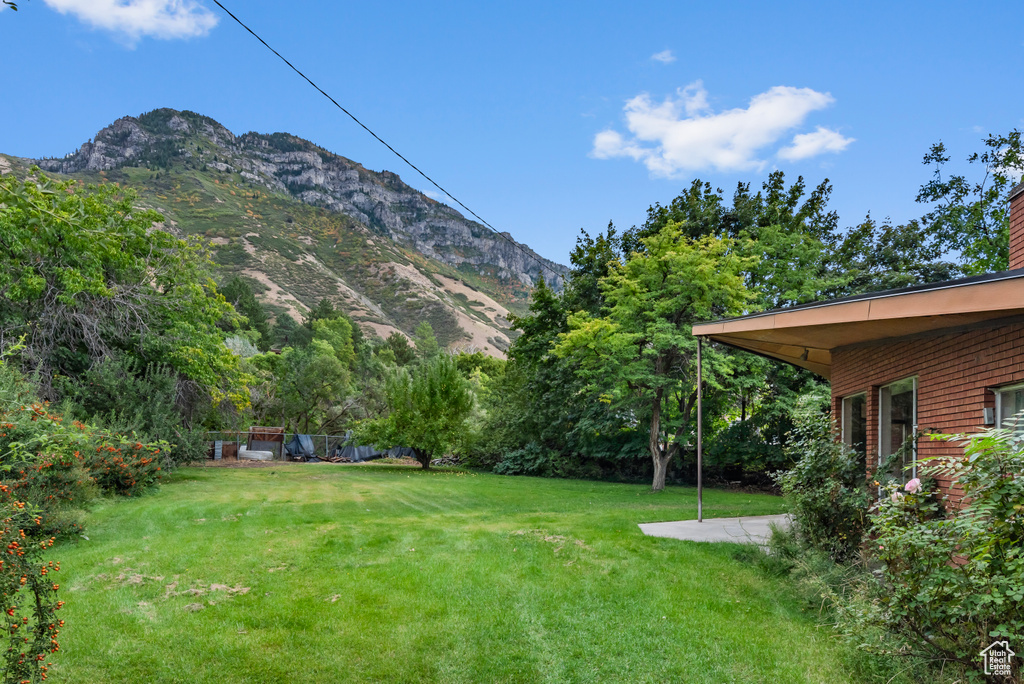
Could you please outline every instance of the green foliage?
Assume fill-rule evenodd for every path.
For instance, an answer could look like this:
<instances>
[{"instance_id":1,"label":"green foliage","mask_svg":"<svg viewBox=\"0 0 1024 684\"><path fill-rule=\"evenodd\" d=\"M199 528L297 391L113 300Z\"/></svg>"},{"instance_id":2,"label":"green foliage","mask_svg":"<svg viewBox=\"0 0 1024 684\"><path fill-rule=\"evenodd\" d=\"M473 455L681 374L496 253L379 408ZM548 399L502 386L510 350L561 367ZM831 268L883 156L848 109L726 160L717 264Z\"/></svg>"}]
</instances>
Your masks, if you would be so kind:
<instances>
[{"instance_id":1,"label":"green foliage","mask_svg":"<svg viewBox=\"0 0 1024 684\"><path fill-rule=\"evenodd\" d=\"M330 320L344 314L336 309L332 301L323 297L318 303L307 312L304 321L305 327L312 328L313 321L324 320Z\"/></svg>"},{"instance_id":2,"label":"green foliage","mask_svg":"<svg viewBox=\"0 0 1024 684\"><path fill-rule=\"evenodd\" d=\"M396 368L386 383L385 392L388 413L384 417L363 423L358 430L360 441L386 448L405 446L413 448L423 468L428 469L431 460L444 455L457 446L464 436L473 407L474 399L469 383L460 374L454 360L446 355L438 355L413 367L411 371L401 368Z\"/></svg>"},{"instance_id":3,"label":"green foliage","mask_svg":"<svg viewBox=\"0 0 1024 684\"><path fill-rule=\"evenodd\" d=\"M4 653L0 671L4 684L44 681L52 664L48 659L59 650L58 635L65 622L56 616L65 603L57 598L58 585L53 574L60 572L60 563L43 559L43 553L53 545L54 539L38 539L41 520L25 502L14 495L7 486L0 485L0 542L7 551L0 566L0 607L5 640L8 646Z\"/></svg>"},{"instance_id":4,"label":"green foliage","mask_svg":"<svg viewBox=\"0 0 1024 684\"><path fill-rule=\"evenodd\" d=\"M578 454L564 454L555 450L546 450L532 442L523 448L508 452L493 469L495 473L505 475L521 475L562 478L576 478L599 479L604 474L597 459L585 458Z\"/></svg>"},{"instance_id":5,"label":"green foliage","mask_svg":"<svg viewBox=\"0 0 1024 684\"><path fill-rule=\"evenodd\" d=\"M622 249L625 254L645 250L644 239L656 234L670 223L678 223L686 236L692 239L715 236L735 239L739 254L752 258L744 272L745 284L758 300L755 308L773 308L810 301L840 276L829 271L823 258L826 245L837 236L837 215L826 210L831 188L827 180L808 193L802 176L789 186L780 170L771 173L758 192L751 195L750 184L739 183L730 204L726 203L721 190L713 190L710 184L696 180L667 206L656 204L649 209L647 220L643 226L630 230L621 237Z\"/></svg>"},{"instance_id":6,"label":"green foliage","mask_svg":"<svg viewBox=\"0 0 1024 684\"><path fill-rule=\"evenodd\" d=\"M258 345L261 351L269 351L271 338L270 328L266 313L257 300L249 282L235 275L220 289L220 293L234 308L238 313L245 317L245 326L259 334Z\"/></svg>"},{"instance_id":7,"label":"green foliage","mask_svg":"<svg viewBox=\"0 0 1024 684\"><path fill-rule=\"evenodd\" d=\"M55 182L36 170L32 179L20 182L10 176L0 177L0 246L4 266L0 273L0 351L7 349L20 336L25 336L25 348L20 357L27 370L38 372L45 393L52 394L52 379L58 374L76 376L98 360L114 352L130 353L142 359L158 359L207 389L218 403L224 397L241 404L245 398L238 359L225 347L217 325L233 309L217 295L208 273L208 254L198 243L182 240L152 226L162 218L154 212L136 209L134 193L109 184L82 190L74 181Z\"/></svg>"},{"instance_id":8,"label":"green foliage","mask_svg":"<svg viewBox=\"0 0 1024 684\"><path fill-rule=\"evenodd\" d=\"M380 349L382 351L390 351L393 362L399 366L406 366L412 363L416 358L416 350L409 342L406 336L396 331L391 333L384 341Z\"/></svg>"},{"instance_id":9,"label":"green foliage","mask_svg":"<svg viewBox=\"0 0 1024 684\"><path fill-rule=\"evenodd\" d=\"M462 352L454 356L457 368L463 376L469 379L478 371L492 379L501 376L505 371L506 361L480 351L470 353Z\"/></svg>"},{"instance_id":10,"label":"green foliage","mask_svg":"<svg viewBox=\"0 0 1024 684\"><path fill-rule=\"evenodd\" d=\"M86 507L96 493L130 495L137 493L155 484L165 462L161 455L168 446L166 442L142 442L135 436L126 436L88 424L52 410L49 405L34 399L32 387L6 364L0 364L0 464L1 480L10 490L39 508L44 531L60 534L73 532L75 528L61 529L61 522L69 518L64 513Z\"/></svg>"},{"instance_id":11,"label":"green foliage","mask_svg":"<svg viewBox=\"0 0 1024 684\"><path fill-rule=\"evenodd\" d=\"M1021 139L1021 131L1015 129L1006 135L989 135L984 141L984 152L970 154L968 162L979 166L979 179L972 183L963 175L954 174L944 177L943 171L950 158L943 143L934 144L924 158L924 164L934 168L932 179L921 187L916 201L932 206L922 219L925 229L945 250L957 253L966 274L976 274L1007 270L1009 254L1009 209L1007 196L1024 166L1024 150Z\"/></svg>"},{"instance_id":12,"label":"green foliage","mask_svg":"<svg viewBox=\"0 0 1024 684\"><path fill-rule=\"evenodd\" d=\"M947 245L917 221L896 225L886 222L880 225L868 216L864 221L850 230L843 239L834 242L828 260L832 269L844 277L822 292L822 298L892 289L956 278L964 274L963 268L945 259Z\"/></svg>"},{"instance_id":13,"label":"green foliage","mask_svg":"<svg viewBox=\"0 0 1024 684\"><path fill-rule=\"evenodd\" d=\"M291 339L299 325L288 313L282 313L277 316L273 327L270 334L271 344L275 347L279 348L285 346L290 343Z\"/></svg>"},{"instance_id":14,"label":"green foliage","mask_svg":"<svg viewBox=\"0 0 1024 684\"><path fill-rule=\"evenodd\" d=\"M253 357L250 361L263 375L269 385L267 394L256 408L257 414L273 418L273 422L285 425L288 431L306 434L332 433L339 430L349 414L350 405L346 401L351 391L349 369L338 356L331 344L323 340L314 340L305 348L286 347L280 355L270 353Z\"/></svg>"},{"instance_id":15,"label":"green foliage","mask_svg":"<svg viewBox=\"0 0 1024 684\"><path fill-rule=\"evenodd\" d=\"M312 324L314 341L324 342L328 345L340 363L347 368L355 361L355 349L353 337L354 327L347 317L340 316L335 318L320 320L314 320Z\"/></svg>"},{"instance_id":16,"label":"green foliage","mask_svg":"<svg viewBox=\"0 0 1024 684\"><path fill-rule=\"evenodd\" d=\"M513 317L513 325L522 332L511 349L503 373L492 377L479 395L486 417L477 441L463 457L464 461L476 467L493 468L509 474L543 474L562 477L624 477L632 479L650 474L643 471L644 439L622 416L609 411L606 404L593 400L584 390L585 382L576 375L574 360L560 358L551 352L560 334L568 331L566 302L570 294L560 298L541 280L534 291L530 306L530 315Z\"/></svg>"},{"instance_id":17,"label":"green foliage","mask_svg":"<svg viewBox=\"0 0 1024 684\"><path fill-rule=\"evenodd\" d=\"M157 364L145 364L128 356L111 356L101 361L76 379L67 379L61 389L66 401L65 409L75 418L94 423L114 433L137 436L143 442L166 441L170 443L163 453L164 459L171 464L180 465L205 458L206 438L196 420L204 406L183 405L190 388L171 368Z\"/></svg>"},{"instance_id":18,"label":"green foliage","mask_svg":"<svg viewBox=\"0 0 1024 684\"><path fill-rule=\"evenodd\" d=\"M7 551L0 563L0 605L8 648L4 653L0 673L4 682L38 682L45 679L50 664L46 659L58 650L57 636L64 623L55 614L65 604L57 599L58 586L52 574L60 570L60 564L42 557L59 537L81 532L74 513L88 504L98 491L114 494L132 494L155 483L159 475L158 457L160 445L145 444L103 431L77 421L70 421L35 399L35 387L0 357L0 542Z\"/></svg>"},{"instance_id":19,"label":"green foliage","mask_svg":"<svg viewBox=\"0 0 1024 684\"><path fill-rule=\"evenodd\" d=\"M856 555L863 538L870 498L864 464L854 451L835 439L831 420L826 411L828 395L820 394L806 397L797 411L794 428L786 451L795 464L790 470L776 474L776 478L791 508L794 528L799 539L805 546L826 554L835 561L849 560Z\"/></svg>"},{"instance_id":20,"label":"green foliage","mask_svg":"<svg viewBox=\"0 0 1024 684\"><path fill-rule=\"evenodd\" d=\"M735 255L731 240L708 237L694 240L684 237L680 224L668 223L658 234L643 239L644 252L634 252L626 263L613 265L608 276L600 281L607 314L599 319L585 312L569 316L570 331L561 336L554 353L563 358L571 357L579 363L579 373L588 383L588 391L617 410L649 424L649 447L655 471L652 488L657 492L664 488L667 465L693 429L692 416L696 403L696 339L689 333L692 323L740 312L749 300L739 273L750 261ZM720 356L709 347L707 357L707 382L714 387L716 374L727 373Z\"/></svg>"},{"instance_id":21,"label":"green foliage","mask_svg":"<svg viewBox=\"0 0 1024 684\"><path fill-rule=\"evenodd\" d=\"M441 350L433 329L431 325L428 321L421 321L417 326L414 332L413 337L417 353L421 359L428 360L437 356Z\"/></svg>"},{"instance_id":22,"label":"green foliage","mask_svg":"<svg viewBox=\"0 0 1024 684\"><path fill-rule=\"evenodd\" d=\"M882 580L871 597L874 609L861 616L867 623L880 624L897 637L907 652L918 657L953 661L971 670L972 678L980 682L980 652L996 639L1008 639L1013 645L1024 641L1024 445L1011 430L994 428L970 435L935 435L931 438L965 443L964 456L922 458L918 470L927 476L950 478L962 488L963 500L944 499L932 482L912 480L904 486L889 485L872 520L872 553L883 565Z\"/></svg>"}]
</instances>

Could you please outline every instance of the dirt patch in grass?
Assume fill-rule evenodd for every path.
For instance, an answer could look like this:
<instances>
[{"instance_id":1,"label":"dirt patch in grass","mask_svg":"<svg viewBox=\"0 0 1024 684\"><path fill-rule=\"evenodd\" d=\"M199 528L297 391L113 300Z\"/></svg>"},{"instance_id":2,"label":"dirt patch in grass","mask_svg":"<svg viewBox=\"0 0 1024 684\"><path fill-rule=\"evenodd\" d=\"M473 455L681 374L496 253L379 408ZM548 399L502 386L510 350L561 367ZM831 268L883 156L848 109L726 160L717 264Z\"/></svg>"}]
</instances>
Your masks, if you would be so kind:
<instances>
[{"instance_id":1,"label":"dirt patch in grass","mask_svg":"<svg viewBox=\"0 0 1024 684\"><path fill-rule=\"evenodd\" d=\"M567 546L574 547L586 550L594 550L583 541L583 540L562 535L554 535L539 529L531 529L529 530L516 530L511 533L512 536L520 536L553 545L555 547L554 552L557 553Z\"/></svg>"}]
</instances>

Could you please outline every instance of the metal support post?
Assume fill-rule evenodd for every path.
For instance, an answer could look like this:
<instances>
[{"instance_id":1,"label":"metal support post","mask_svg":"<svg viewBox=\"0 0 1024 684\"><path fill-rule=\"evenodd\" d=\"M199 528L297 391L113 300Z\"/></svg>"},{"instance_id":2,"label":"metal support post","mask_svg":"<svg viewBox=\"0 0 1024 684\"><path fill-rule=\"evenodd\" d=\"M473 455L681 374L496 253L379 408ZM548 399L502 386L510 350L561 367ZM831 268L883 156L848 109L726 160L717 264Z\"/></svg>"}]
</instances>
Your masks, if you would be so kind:
<instances>
[{"instance_id":1,"label":"metal support post","mask_svg":"<svg viewBox=\"0 0 1024 684\"><path fill-rule=\"evenodd\" d=\"M703 450L702 435L702 425L703 421L702 408L702 340L698 336L697 359L697 488L698 510L698 522L702 522L702 455Z\"/></svg>"}]
</instances>

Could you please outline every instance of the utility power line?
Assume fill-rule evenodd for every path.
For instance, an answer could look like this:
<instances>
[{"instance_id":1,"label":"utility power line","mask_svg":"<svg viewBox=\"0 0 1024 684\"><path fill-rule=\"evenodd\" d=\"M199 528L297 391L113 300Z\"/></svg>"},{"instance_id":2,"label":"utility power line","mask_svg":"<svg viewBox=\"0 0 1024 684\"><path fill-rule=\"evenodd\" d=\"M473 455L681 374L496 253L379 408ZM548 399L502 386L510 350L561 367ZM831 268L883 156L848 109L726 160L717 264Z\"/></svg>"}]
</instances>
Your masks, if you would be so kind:
<instances>
[{"instance_id":1,"label":"utility power line","mask_svg":"<svg viewBox=\"0 0 1024 684\"><path fill-rule=\"evenodd\" d=\"M302 78L369 134L445 195L460 206L496 235L505 240L529 259L538 264L542 271L546 271L557 278L562 278L560 274L556 273L539 259L510 238L505 236L488 222L440 185L403 155L378 135L302 72L280 53L272 47L259 35L229 10L218 0L212 0L215 4L244 29L254 37Z\"/></svg>"}]
</instances>

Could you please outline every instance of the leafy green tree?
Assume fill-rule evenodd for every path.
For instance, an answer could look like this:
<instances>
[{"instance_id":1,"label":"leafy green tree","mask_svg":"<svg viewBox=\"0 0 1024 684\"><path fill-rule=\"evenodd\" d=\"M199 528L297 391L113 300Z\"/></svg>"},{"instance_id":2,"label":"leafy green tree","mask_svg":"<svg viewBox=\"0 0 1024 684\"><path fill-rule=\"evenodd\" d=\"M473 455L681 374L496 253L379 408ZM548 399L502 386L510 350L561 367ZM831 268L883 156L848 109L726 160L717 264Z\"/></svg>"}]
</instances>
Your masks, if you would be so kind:
<instances>
[{"instance_id":1,"label":"leafy green tree","mask_svg":"<svg viewBox=\"0 0 1024 684\"><path fill-rule=\"evenodd\" d=\"M685 237L681 225L669 222L658 234L642 239L643 252L634 252L626 263L615 267L600 283L606 303L606 315L597 319L586 312L569 316L570 331L562 336L554 351L560 357L573 357L579 361L581 374L588 380L591 392L617 409L649 423L648 448L654 465L653 492L664 489L668 464L688 435L696 402L695 358L697 342L689 332L693 323L742 311L748 300L741 273L749 262L735 254L732 240L708 237L695 240ZM709 348L708 371L722 368L723 360ZM713 385L714 372L707 374Z\"/></svg>"},{"instance_id":2,"label":"leafy green tree","mask_svg":"<svg viewBox=\"0 0 1024 684\"><path fill-rule=\"evenodd\" d=\"M262 415L277 417L291 431L307 434L337 431L350 415L352 408L349 370L338 357L331 345L324 340L314 339L306 348L286 347L281 354L265 354L249 359L273 386L264 388L256 407Z\"/></svg>"},{"instance_id":3,"label":"leafy green tree","mask_svg":"<svg viewBox=\"0 0 1024 684\"><path fill-rule=\"evenodd\" d=\"M304 319L304 325L312 330L313 321L320 320L329 320L338 317L341 313L328 298L322 298L315 306L308 311Z\"/></svg>"},{"instance_id":4,"label":"leafy green tree","mask_svg":"<svg viewBox=\"0 0 1024 684\"><path fill-rule=\"evenodd\" d=\"M385 339L380 349L390 350L393 360L399 366L405 366L411 364L416 358L416 349L410 345L407 337L399 332L395 331Z\"/></svg>"},{"instance_id":5,"label":"leafy green tree","mask_svg":"<svg viewBox=\"0 0 1024 684\"><path fill-rule=\"evenodd\" d=\"M264 354L249 360L257 370L258 380L252 386L253 417L281 422L295 431L305 433L337 432L361 415L359 398L353 393L352 382L353 374L358 369L362 371L352 323L345 315L335 314L325 318L310 318L309 328L303 327L313 338L303 347L285 347L281 354Z\"/></svg>"},{"instance_id":6,"label":"leafy green tree","mask_svg":"<svg viewBox=\"0 0 1024 684\"><path fill-rule=\"evenodd\" d=\"M264 309L257 300L250 284L245 280L235 275L223 285L220 292L239 314L245 317L247 328L255 331L259 334L258 347L263 351L269 350L271 341L271 333L269 323Z\"/></svg>"},{"instance_id":7,"label":"leafy green tree","mask_svg":"<svg viewBox=\"0 0 1024 684\"><path fill-rule=\"evenodd\" d=\"M471 353L463 352L454 356L459 371L468 379L477 371L482 372L492 379L503 374L507 362L480 351L476 351Z\"/></svg>"},{"instance_id":8,"label":"leafy green tree","mask_svg":"<svg viewBox=\"0 0 1024 684\"><path fill-rule=\"evenodd\" d=\"M459 372L454 360L446 355L438 355L410 369L397 368L387 381L385 391L388 412L384 417L363 423L358 431L362 442L375 444L380 448L399 446L412 447L423 469L428 469L433 458L442 456L459 444L465 434L475 401L469 383Z\"/></svg>"},{"instance_id":9,"label":"leafy green tree","mask_svg":"<svg viewBox=\"0 0 1024 684\"><path fill-rule=\"evenodd\" d=\"M826 258L827 265L838 277L818 294L821 299L865 292L880 291L952 279L964 275L964 267L946 259L946 247L943 241L918 221L895 225L887 222L879 225L870 216L834 244Z\"/></svg>"},{"instance_id":10,"label":"leafy green tree","mask_svg":"<svg viewBox=\"0 0 1024 684\"><path fill-rule=\"evenodd\" d=\"M291 339L299 325L288 313L282 313L277 316L270 334L271 343L276 347L281 348L291 343Z\"/></svg>"},{"instance_id":11,"label":"leafy green tree","mask_svg":"<svg viewBox=\"0 0 1024 684\"><path fill-rule=\"evenodd\" d=\"M436 338L432 327L429 322L424 320L419 323L414 331L413 337L417 353L421 359L428 360L440 354L441 348Z\"/></svg>"},{"instance_id":12,"label":"leafy green tree","mask_svg":"<svg viewBox=\"0 0 1024 684\"><path fill-rule=\"evenodd\" d=\"M154 442L162 439L170 443L165 455L173 462L183 464L205 458L206 440L200 421L202 406L185 406L180 395L182 388L177 375L171 368L158 364L145 364L130 357L112 356L97 363L77 379L66 379L62 388L65 409L71 416L117 433L137 436L141 441Z\"/></svg>"},{"instance_id":13,"label":"leafy green tree","mask_svg":"<svg viewBox=\"0 0 1024 684\"><path fill-rule=\"evenodd\" d=\"M350 368L356 359L355 344L353 337L354 327L347 317L338 317L330 319L314 320L312 324L314 337L314 341L322 341L328 344L341 364L346 368Z\"/></svg>"},{"instance_id":14,"label":"leafy green tree","mask_svg":"<svg viewBox=\"0 0 1024 684\"><path fill-rule=\"evenodd\" d=\"M0 316L0 351L9 349L23 336L26 346L19 356L25 369L39 374L44 394L53 397L53 377L79 375L98 360L120 352L148 362L164 363L210 392L216 404L226 398L237 404L245 404L244 378L238 358L225 347L218 323L234 312L231 306L218 294L210 274L209 252L198 242L183 240L153 226L163 218L155 212L136 208L134 192L110 184L81 189L75 181L54 181L34 168L32 177L21 182L9 175L0 177Z\"/></svg>"},{"instance_id":15,"label":"leafy green tree","mask_svg":"<svg viewBox=\"0 0 1024 684\"><path fill-rule=\"evenodd\" d=\"M927 234L939 242L943 251L957 252L966 274L976 274L1006 270L1008 265L1009 223L1007 196L1024 166L1024 150L1021 139L1021 131L1015 129L1006 135L989 135L984 141L984 151L968 156L968 162L981 167L978 180L971 182L964 175L954 174L943 176L943 169L950 159L943 143L934 144L924 158L924 164L933 168L933 178L921 187L916 201L932 206L921 221Z\"/></svg>"},{"instance_id":16,"label":"leafy green tree","mask_svg":"<svg viewBox=\"0 0 1024 684\"><path fill-rule=\"evenodd\" d=\"M578 237L576 245L570 255L572 267L563 293L563 306L568 312L585 311L598 316L604 304L600 283L601 279L607 276L612 265L629 254L623 251L623 237L618 234L613 224L610 222L605 231L593 237L583 229Z\"/></svg>"},{"instance_id":17,"label":"leafy green tree","mask_svg":"<svg viewBox=\"0 0 1024 684\"><path fill-rule=\"evenodd\" d=\"M565 298L557 295L543 282L538 282L531 299L529 316L512 317L513 326L522 331L510 350L504 373L493 378L482 396L487 417L469 460L479 466L494 467L497 472L552 476L601 475L598 461L609 463L621 458L632 459L637 450L623 449L623 436L633 434L605 405L591 400L584 392L585 382L576 375L574 360L558 358L551 351L560 334L568 330Z\"/></svg>"}]
</instances>

